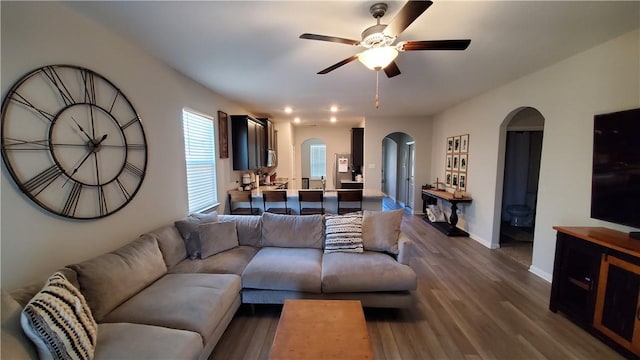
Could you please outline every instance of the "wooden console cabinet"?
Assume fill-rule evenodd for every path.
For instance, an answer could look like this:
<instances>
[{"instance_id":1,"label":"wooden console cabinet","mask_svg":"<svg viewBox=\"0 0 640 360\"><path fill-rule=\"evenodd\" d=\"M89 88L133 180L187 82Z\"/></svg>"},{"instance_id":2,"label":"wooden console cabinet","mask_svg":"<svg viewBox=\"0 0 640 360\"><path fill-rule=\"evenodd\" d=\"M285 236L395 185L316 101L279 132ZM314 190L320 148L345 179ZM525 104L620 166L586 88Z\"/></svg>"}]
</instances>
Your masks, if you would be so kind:
<instances>
[{"instance_id":1,"label":"wooden console cabinet","mask_svg":"<svg viewBox=\"0 0 640 360\"><path fill-rule=\"evenodd\" d=\"M640 241L634 240L626 233L600 227L568 227L556 226L557 238L551 295L549 309L554 312L560 311L577 324L601 339L626 356L633 357L640 357Z\"/></svg>"}]
</instances>

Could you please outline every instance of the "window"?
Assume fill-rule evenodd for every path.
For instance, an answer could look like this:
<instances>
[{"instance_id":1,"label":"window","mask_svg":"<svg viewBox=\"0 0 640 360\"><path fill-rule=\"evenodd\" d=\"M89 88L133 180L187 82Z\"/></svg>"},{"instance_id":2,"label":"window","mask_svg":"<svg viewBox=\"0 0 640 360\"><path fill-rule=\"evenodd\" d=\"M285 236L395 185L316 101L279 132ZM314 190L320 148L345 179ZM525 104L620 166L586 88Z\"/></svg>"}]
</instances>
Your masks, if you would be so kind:
<instances>
[{"instance_id":1,"label":"window","mask_svg":"<svg viewBox=\"0 0 640 360\"><path fill-rule=\"evenodd\" d=\"M183 124L185 147L186 170L188 194L189 212L199 212L213 207L218 203L217 194L215 151L214 123L212 118L189 111L183 109Z\"/></svg>"},{"instance_id":2,"label":"window","mask_svg":"<svg viewBox=\"0 0 640 360\"><path fill-rule=\"evenodd\" d=\"M322 144L323 145L310 145L310 179L319 179L322 177L326 177L326 145Z\"/></svg>"}]
</instances>

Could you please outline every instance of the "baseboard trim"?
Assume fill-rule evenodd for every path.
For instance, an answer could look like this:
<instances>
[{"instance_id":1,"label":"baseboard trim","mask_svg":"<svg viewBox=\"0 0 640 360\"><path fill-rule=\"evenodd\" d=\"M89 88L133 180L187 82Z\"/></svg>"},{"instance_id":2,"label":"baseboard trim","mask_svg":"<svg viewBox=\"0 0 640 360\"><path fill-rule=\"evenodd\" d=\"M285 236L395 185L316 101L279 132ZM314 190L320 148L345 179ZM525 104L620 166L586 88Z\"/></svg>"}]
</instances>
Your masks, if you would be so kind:
<instances>
[{"instance_id":1,"label":"baseboard trim","mask_svg":"<svg viewBox=\"0 0 640 360\"><path fill-rule=\"evenodd\" d=\"M489 241L487 241L481 237L480 237L475 234L470 232L469 235L470 238L486 247L490 249L495 249L499 248L499 245L495 246Z\"/></svg>"},{"instance_id":2,"label":"baseboard trim","mask_svg":"<svg viewBox=\"0 0 640 360\"><path fill-rule=\"evenodd\" d=\"M530 272L548 282L551 283L553 278L552 274L549 273L544 271L539 268L532 265L531 265L529 269L529 273Z\"/></svg>"}]
</instances>

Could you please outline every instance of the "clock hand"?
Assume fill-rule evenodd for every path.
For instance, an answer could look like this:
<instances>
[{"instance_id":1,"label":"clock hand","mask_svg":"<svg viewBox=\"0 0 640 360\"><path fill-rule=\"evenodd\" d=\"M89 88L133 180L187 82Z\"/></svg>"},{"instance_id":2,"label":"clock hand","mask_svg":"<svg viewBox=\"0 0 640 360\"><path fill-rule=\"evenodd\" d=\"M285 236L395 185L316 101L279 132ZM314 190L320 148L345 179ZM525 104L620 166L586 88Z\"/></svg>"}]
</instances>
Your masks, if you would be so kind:
<instances>
[{"instance_id":1,"label":"clock hand","mask_svg":"<svg viewBox=\"0 0 640 360\"><path fill-rule=\"evenodd\" d=\"M93 152L91 151L89 151L81 161L79 164L72 172L68 177L62 186L63 188L67 183L77 172L82 165L83 165Z\"/></svg>"},{"instance_id":2,"label":"clock hand","mask_svg":"<svg viewBox=\"0 0 640 360\"><path fill-rule=\"evenodd\" d=\"M95 144L96 146L101 144L108 136L108 134L104 134L100 140L96 143Z\"/></svg>"},{"instance_id":3,"label":"clock hand","mask_svg":"<svg viewBox=\"0 0 640 360\"><path fill-rule=\"evenodd\" d=\"M71 116L70 118L71 118L78 127L83 134L89 139L87 140L93 141L93 140L89 135L77 121Z\"/></svg>"}]
</instances>

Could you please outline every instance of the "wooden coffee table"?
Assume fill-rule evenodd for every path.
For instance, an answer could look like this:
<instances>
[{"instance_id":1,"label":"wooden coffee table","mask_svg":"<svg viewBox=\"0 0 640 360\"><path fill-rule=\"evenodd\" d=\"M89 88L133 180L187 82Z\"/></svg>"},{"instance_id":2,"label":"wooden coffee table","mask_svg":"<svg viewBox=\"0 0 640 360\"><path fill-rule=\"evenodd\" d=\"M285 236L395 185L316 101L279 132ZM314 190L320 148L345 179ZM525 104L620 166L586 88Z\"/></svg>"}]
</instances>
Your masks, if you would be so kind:
<instances>
[{"instance_id":1,"label":"wooden coffee table","mask_svg":"<svg viewBox=\"0 0 640 360\"><path fill-rule=\"evenodd\" d=\"M370 359L374 358L362 307L360 301L355 300L286 300L280 317L269 359Z\"/></svg>"}]
</instances>

